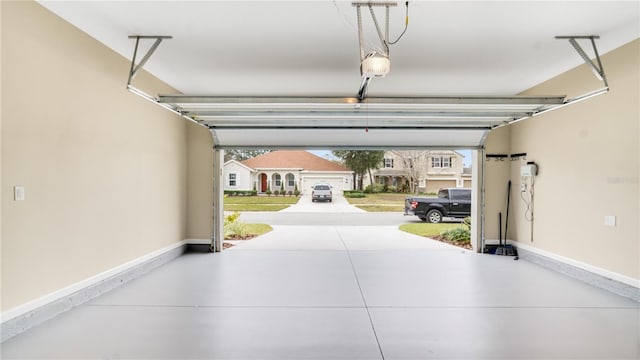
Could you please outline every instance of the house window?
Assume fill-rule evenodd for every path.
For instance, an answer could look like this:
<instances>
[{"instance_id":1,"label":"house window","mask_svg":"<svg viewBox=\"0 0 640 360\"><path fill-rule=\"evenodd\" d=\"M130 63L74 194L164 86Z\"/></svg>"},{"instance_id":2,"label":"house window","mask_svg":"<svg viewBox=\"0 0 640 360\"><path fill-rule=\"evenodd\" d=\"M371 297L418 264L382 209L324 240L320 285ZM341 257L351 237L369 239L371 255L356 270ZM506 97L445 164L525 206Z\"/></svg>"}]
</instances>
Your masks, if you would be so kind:
<instances>
[{"instance_id":1,"label":"house window","mask_svg":"<svg viewBox=\"0 0 640 360\"><path fill-rule=\"evenodd\" d=\"M237 174L235 173L230 173L229 176L229 186L231 187L235 187L237 183L236 181L237 177Z\"/></svg>"},{"instance_id":2,"label":"house window","mask_svg":"<svg viewBox=\"0 0 640 360\"><path fill-rule=\"evenodd\" d=\"M287 174L286 176L287 182L287 186L290 187L294 187L295 185L295 178L293 174Z\"/></svg>"},{"instance_id":3,"label":"house window","mask_svg":"<svg viewBox=\"0 0 640 360\"><path fill-rule=\"evenodd\" d=\"M275 186L279 188L281 185L281 176L279 174L275 174L274 176L274 180Z\"/></svg>"},{"instance_id":4,"label":"house window","mask_svg":"<svg viewBox=\"0 0 640 360\"><path fill-rule=\"evenodd\" d=\"M393 159L391 158L385 158L384 161L384 167L387 168L393 168Z\"/></svg>"},{"instance_id":5,"label":"house window","mask_svg":"<svg viewBox=\"0 0 640 360\"><path fill-rule=\"evenodd\" d=\"M432 168L450 168L451 166L451 157L432 157Z\"/></svg>"}]
</instances>

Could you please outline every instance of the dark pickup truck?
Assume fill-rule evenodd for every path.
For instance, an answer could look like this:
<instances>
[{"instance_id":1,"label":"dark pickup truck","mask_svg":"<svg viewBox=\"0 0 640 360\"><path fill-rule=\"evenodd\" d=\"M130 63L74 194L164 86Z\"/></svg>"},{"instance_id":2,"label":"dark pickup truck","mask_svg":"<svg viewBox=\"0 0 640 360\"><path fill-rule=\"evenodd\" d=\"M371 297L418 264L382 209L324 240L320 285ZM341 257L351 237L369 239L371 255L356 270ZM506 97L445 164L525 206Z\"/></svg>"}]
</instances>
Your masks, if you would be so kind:
<instances>
[{"instance_id":1,"label":"dark pickup truck","mask_svg":"<svg viewBox=\"0 0 640 360\"><path fill-rule=\"evenodd\" d=\"M407 197L405 201L405 215L413 215L418 216L421 220L433 223L440 223L444 217L461 218L470 216L471 212L471 190L464 188L448 188L439 190L437 198Z\"/></svg>"}]
</instances>

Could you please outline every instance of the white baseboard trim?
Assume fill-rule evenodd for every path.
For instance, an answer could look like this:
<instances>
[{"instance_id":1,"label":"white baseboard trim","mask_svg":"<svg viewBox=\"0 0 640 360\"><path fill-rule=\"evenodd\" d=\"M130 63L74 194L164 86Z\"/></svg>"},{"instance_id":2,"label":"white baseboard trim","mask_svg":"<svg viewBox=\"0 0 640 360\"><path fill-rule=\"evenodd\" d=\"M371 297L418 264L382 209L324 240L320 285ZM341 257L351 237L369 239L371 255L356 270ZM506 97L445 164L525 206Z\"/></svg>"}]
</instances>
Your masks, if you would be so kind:
<instances>
[{"instance_id":1,"label":"white baseboard trim","mask_svg":"<svg viewBox=\"0 0 640 360\"><path fill-rule=\"evenodd\" d=\"M605 278L617 281L640 289L640 280L601 268L582 262L547 251L525 244L509 240L509 244L519 249L525 250L535 254L540 255L553 260L570 265L575 267L601 276Z\"/></svg>"},{"instance_id":2,"label":"white baseboard trim","mask_svg":"<svg viewBox=\"0 0 640 360\"><path fill-rule=\"evenodd\" d=\"M212 240L210 239L186 239L185 242L186 244L191 245L210 245L212 244Z\"/></svg>"},{"instance_id":3,"label":"white baseboard trim","mask_svg":"<svg viewBox=\"0 0 640 360\"><path fill-rule=\"evenodd\" d=\"M516 248L518 256L523 260L534 263L591 285L630 299L640 302L640 281L637 279L594 266L589 264L536 248L532 246L515 242L509 243Z\"/></svg>"},{"instance_id":4,"label":"white baseboard trim","mask_svg":"<svg viewBox=\"0 0 640 360\"><path fill-rule=\"evenodd\" d=\"M88 301L127 282L140 276L155 268L164 264L181 255L189 244L209 244L212 240L202 239L187 239L164 247L86 279L60 289L10 309L0 314L1 336L1 342L60 314L72 308Z\"/></svg>"}]
</instances>

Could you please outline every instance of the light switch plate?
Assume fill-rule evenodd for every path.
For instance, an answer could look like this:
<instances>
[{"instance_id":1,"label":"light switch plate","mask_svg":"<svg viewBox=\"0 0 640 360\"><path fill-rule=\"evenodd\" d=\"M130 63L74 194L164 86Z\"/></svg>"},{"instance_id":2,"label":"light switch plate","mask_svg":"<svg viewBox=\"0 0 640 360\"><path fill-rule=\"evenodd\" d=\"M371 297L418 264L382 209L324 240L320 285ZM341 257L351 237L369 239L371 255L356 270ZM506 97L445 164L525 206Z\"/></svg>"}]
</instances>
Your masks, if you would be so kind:
<instances>
[{"instance_id":1,"label":"light switch plate","mask_svg":"<svg viewBox=\"0 0 640 360\"><path fill-rule=\"evenodd\" d=\"M616 225L616 216L608 215L610 216L605 216L605 224L606 226L615 227Z\"/></svg>"},{"instance_id":2,"label":"light switch plate","mask_svg":"<svg viewBox=\"0 0 640 360\"><path fill-rule=\"evenodd\" d=\"M14 200L17 201L24 201L25 199L25 190L23 186L14 186Z\"/></svg>"}]
</instances>

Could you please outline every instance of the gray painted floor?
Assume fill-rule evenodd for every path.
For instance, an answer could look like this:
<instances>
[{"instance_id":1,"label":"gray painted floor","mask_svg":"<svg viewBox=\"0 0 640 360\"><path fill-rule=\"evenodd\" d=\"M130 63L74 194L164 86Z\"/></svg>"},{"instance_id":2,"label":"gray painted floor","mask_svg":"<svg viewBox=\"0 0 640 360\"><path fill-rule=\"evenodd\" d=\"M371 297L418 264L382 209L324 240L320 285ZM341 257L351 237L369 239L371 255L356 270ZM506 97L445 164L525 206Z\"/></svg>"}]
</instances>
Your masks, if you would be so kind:
<instances>
[{"instance_id":1,"label":"gray painted floor","mask_svg":"<svg viewBox=\"0 0 640 360\"><path fill-rule=\"evenodd\" d=\"M2 358L113 359L128 358L289 359L640 359L640 313L639 304L521 260L516 262L510 257L476 254L398 231L395 226L325 226L275 226L274 231L262 237L244 242L220 254L188 254L126 285L2 344Z\"/></svg>"}]
</instances>

